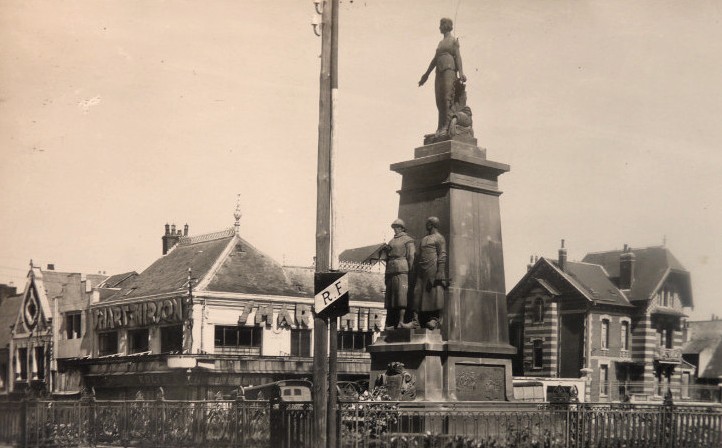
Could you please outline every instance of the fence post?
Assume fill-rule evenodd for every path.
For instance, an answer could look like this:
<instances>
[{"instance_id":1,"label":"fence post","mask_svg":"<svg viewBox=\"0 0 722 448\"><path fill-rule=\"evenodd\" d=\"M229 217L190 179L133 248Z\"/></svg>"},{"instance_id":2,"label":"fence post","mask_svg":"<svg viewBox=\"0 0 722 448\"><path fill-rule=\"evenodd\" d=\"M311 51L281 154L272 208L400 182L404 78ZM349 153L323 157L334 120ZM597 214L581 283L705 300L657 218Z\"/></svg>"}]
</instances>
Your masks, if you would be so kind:
<instances>
[{"instance_id":1,"label":"fence post","mask_svg":"<svg viewBox=\"0 0 722 448\"><path fill-rule=\"evenodd\" d=\"M21 443L21 447L26 448L28 445L28 428L27 421L28 405L28 401L25 397L21 400L20 413L20 421Z\"/></svg>"},{"instance_id":2,"label":"fence post","mask_svg":"<svg viewBox=\"0 0 722 448\"><path fill-rule=\"evenodd\" d=\"M233 446L241 447L245 446L245 439L247 415L247 408L243 408L244 400L244 395L241 387L240 386L237 395L236 393L236 398L233 403L235 410L235 420L236 430L234 435L235 437L235 442ZM268 429L271 429L270 424Z\"/></svg>"},{"instance_id":3,"label":"fence post","mask_svg":"<svg viewBox=\"0 0 722 448\"><path fill-rule=\"evenodd\" d=\"M662 424L663 426L662 430L663 436L663 447L672 448L676 445L673 414L674 406L671 389L668 388L663 400L662 412L663 416Z\"/></svg>"}]
</instances>

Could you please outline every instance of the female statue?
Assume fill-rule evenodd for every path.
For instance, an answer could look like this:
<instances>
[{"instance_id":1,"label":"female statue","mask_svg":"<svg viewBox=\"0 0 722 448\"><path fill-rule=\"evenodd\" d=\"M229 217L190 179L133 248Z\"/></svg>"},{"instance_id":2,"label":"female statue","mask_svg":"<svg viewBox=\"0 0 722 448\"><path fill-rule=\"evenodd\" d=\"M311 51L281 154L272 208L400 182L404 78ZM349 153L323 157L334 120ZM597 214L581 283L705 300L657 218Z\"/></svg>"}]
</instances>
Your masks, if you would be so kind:
<instances>
[{"instance_id":1,"label":"female statue","mask_svg":"<svg viewBox=\"0 0 722 448\"><path fill-rule=\"evenodd\" d=\"M423 86L426 82L431 71L435 68L435 93L438 112L438 124L436 132L437 136L445 134L451 118L451 109L454 99L454 85L458 78L462 84L466 82L461 59L458 40L451 35L453 24L450 18L442 18L440 22L440 31L444 36L437 48L436 52L429 65L419 82L419 86Z\"/></svg>"}]
</instances>

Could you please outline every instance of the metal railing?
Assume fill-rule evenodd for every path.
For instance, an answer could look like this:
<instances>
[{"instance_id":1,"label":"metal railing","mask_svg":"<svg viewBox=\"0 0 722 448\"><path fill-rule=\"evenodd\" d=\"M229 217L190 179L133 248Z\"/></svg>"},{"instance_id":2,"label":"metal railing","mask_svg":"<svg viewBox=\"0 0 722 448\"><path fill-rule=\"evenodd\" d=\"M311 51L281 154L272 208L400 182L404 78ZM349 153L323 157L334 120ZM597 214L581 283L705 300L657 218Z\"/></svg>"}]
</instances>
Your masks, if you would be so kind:
<instances>
[{"instance_id":1,"label":"metal railing","mask_svg":"<svg viewBox=\"0 0 722 448\"><path fill-rule=\"evenodd\" d=\"M270 447L270 406L268 401L219 400L207 401L140 400L108 401L98 401L92 400L65 401L35 400L0 404L0 421L6 429L0 430L0 436L7 442L13 442L25 447L64 446L143 446L166 447L217 446Z\"/></svg>"},{"instance_id":2,"label":"metal railing","mask_svg":"<svg viewBox=\"0 0 722 448\"><path fill-rule=\"evenodd\" d=\"M523 447L604 447L608 446L663 447L709 447L722 445L722 413L719 408L648 405L573 404L567 405L516 405L508 403L458 403L355 402L342 404L339 414L340 430L339 446L346 448L421 446L428 447L466 446Z\"/></svg>"},{"instance_id":3,"label":"metal railing","mask_svg":"<svg viewBox=\"0 0 722 448\"><path fill-rule=\"evenodd\" d=\"M338 403L338 439L331 445L347 448L422 446L426 447L469 446L520 447L562 447L566 448L620 446L649 447L705 447L722 446L722 405L703 406L673 405L669 400L663 404L603 403L539 404L523 403L423 402L357 401ZM314 414L311 402L287 403L233 400L193 401L152 400L101 401L86 399L77 401L34 400L0 404L0 442L13 443L23 447L78 446L229 447L314 448L313 428Z\"/></svg>"}]
</instances>

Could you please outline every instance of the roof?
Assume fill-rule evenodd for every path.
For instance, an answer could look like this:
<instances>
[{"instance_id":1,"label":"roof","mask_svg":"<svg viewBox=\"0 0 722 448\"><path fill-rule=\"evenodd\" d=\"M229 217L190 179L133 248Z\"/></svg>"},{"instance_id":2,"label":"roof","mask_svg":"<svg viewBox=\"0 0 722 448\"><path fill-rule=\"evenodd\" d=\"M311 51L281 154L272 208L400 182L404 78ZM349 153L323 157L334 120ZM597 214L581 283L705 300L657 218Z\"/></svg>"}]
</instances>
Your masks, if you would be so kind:
<instances>
[{"instance_id":1,"label":"roof","mask_svg":"<svg viewBox=\"0 0 722 448\"><path fill-rule=\"evenodd\" d=\"M383 244L375 244L356 248L348 249L340 253L339 258L340 261L344 261L358 263L365 263L378 261L380 258L379 251Z\"/></svg>"},{"instance_id":2,"label":"roof","mask_svg":"<svg viewBox=\"0 0 722 448\"><path fill-rule=\"evenodd\" d=\"M182 237L176 245L166 254L154 262L140 274L123 282L120 291L108 298L129 298L168 293L185 290L187 286L189 267L194 278L201 279L205 277L216 263L235 236L235 231L231 228L225 231L193 237Z\"/></svg>"},{"instance_id":3,"label":"roof","mask_svg":"<svg viewBox=\"0 0 722 448\"><path fill-rule=\"evenodd\" d=\"M634 278L629 296L631 300L649 300L669 274L674 274L680 277L683 288L681 294L684 306L692 306L692 300L691 281L689 277L689 273L664 245L644 248L631 249L635 257ZM601 265L609 273L609 277L617 284L620 274L620 255L624 252L621 250L590 253L583 258L583 262Z\"/></svg>"},{"instance_id":4,"label":"roof","mask_svg":"<svg viewBox=\"0 0 722 448\"><path fill-rule=\"evenodd\" d=\"M196 280L194 290L197 294L206 291L221 293L285 296L310 298L314 296L314 270L310 267L296 267L284 266L230 230L189 238L185 237L165 255L157 260L142 272L122 282L120 291L101 290L100 301L113 299L145 297L158 294L178 292L183 294L187 289L188 266L192 269L192 277ZM368 272L349 272L350 297L354 300L384 302L384 278L382 273Z\"/></svg>"},{"instance_id":5,"label":"roof","mask_svg":"<svg viewBox=\"0 0 722 448\"><path fill-rule=\"evenodd\" d=\"M513 299L523 295L531 288L540 285L553 295L558 296L566 294L576 294L591 302L626 307L632 306L624 295L608 277L606 272L601 266L581 262L567 261L564 270L560 269L556 260L552 260L541 257L530 269L520 281L507 295Z\"/></svg>"},{"instance_id":6,"label":"roof","mask_svg":"<svg viewBox=\"0 0 722 448\"><path fill-rule=\"evenodd\" d=\"M716 379L722 375L722 320L712 320L714 321L688 322L688 342L683 346L682 350L683 354L700 354L705 351L710 355L708 363L704 366L699 366L700 368L704 367L704 370L698 372L699 378Z\"/></svg>"},{"instance_id":7,"label":"roof","mask_svg":"<svg viewBox=\"0 0 722 448\"><path fill-rule=\"evenodd\" d=\"M237 293L279 295L298 295L299 291L295 288L278 262L260 251L239 236L229 253L222 262L205 289L212 291L230 291Z\"/></svg>"},{"instance_id":8,"label":"roof","mask_svg":"<svg viewBox=\"0 0 722 448\"><path fill-rule=\"evenodd\" d=\"M112 275L106 279L98 286L102 288L116 288L120 287L123 283L127 281L131 278L138 275L136 271L130 271L128 272Z\"/></svg>"},{"instance_id":9,"label":"roof","mask_svg":"<svg viewBox=\"0 0 722 448\"><path fill-rule=\"evenodd\" d=\"M593 300L601 303L628 306L632 306L625 296L609 278L606 271L602 267L598 265L581 262L567 261L565 267L564 274L572 279L591 296Z\"/></svg>"},{"instance_id":10,"label":"roof","mask_svg":"<svg viewBox=\"0 0 722 448\"><path fill-rule=\"evenodd\" d=\"M12 336L11 326L14 325L22 302L23 294L20 295L12 296L5 299L0 305L0 349L6 348L8 345Z\"/></svg>"}]
</instances>

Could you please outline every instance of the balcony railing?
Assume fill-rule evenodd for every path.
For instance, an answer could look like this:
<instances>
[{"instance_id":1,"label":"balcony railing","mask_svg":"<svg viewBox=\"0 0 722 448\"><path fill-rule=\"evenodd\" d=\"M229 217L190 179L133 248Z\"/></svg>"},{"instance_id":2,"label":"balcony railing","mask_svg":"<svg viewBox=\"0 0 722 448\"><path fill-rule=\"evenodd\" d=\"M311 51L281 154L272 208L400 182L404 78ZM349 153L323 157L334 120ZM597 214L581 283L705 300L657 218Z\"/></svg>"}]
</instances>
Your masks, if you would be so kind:
<instances>
[{"instance_id":1,"label":"balcony railing","mask_svg":"<svg viewBox=\"0 0 722 448\"><path fill-rule=\"evenodd\" d=\"M678 363L681 362L682 354L680 349L658 347L655 354L654 359L659 361L676 362Z\"/></svg>"}]
</instances>

